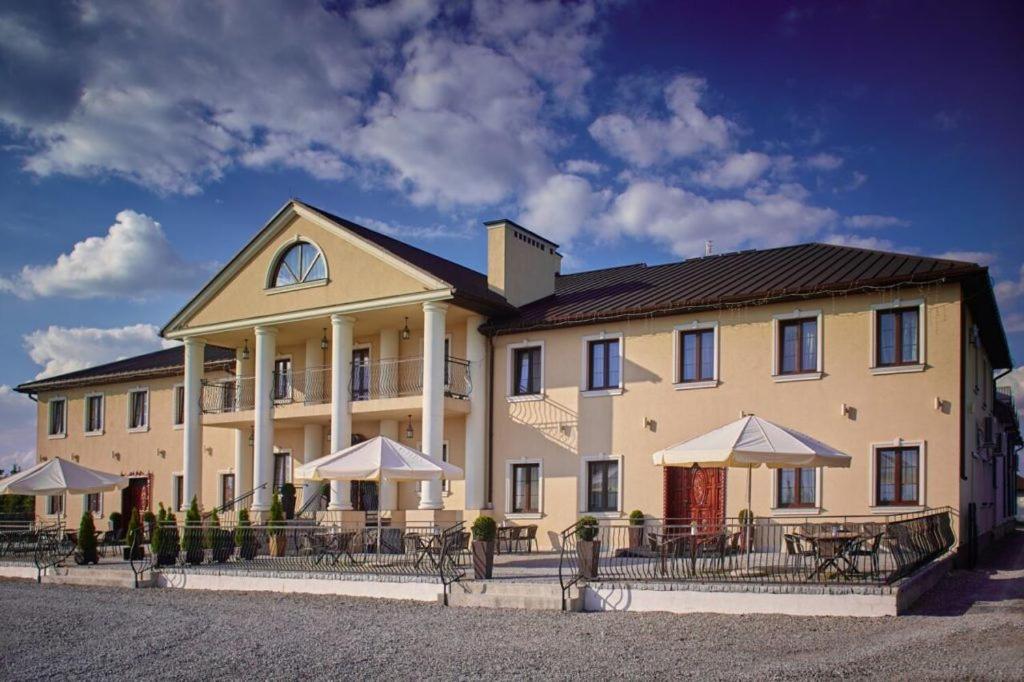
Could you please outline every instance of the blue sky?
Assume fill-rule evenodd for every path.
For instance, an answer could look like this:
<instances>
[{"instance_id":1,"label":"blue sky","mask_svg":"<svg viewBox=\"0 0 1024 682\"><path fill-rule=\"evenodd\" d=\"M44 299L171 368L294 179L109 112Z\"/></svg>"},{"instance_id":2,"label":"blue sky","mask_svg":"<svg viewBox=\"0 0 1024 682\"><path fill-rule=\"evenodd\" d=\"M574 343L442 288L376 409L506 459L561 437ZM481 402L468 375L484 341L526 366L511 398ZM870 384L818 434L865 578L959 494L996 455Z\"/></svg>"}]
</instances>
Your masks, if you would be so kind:
<instances>
[{"instance_id":1,"label":"blue sky","mask_svg":"<svg viewBox=\"0 0 1024 682\"><path fill-rule=\"evenodd\" d=\"M481 270L485 259L482 221L507 215L563 244L567 269L578 270L637 261L655 263L701 254L708 238L717 252L809 241L825 241L968 259L990 265L1015 358L1024 358L1024 247L1020 239L1024 141L1018 115L1024 108L1024 10L1019 3L847 3L469 2L268 2L256 13L246 2L6 3L0 10L0 273L0 463L32 458L32 405L9 389L22 381L160 347L157 328L290 197L295 196Z\"/></svg>"}]
</instances>

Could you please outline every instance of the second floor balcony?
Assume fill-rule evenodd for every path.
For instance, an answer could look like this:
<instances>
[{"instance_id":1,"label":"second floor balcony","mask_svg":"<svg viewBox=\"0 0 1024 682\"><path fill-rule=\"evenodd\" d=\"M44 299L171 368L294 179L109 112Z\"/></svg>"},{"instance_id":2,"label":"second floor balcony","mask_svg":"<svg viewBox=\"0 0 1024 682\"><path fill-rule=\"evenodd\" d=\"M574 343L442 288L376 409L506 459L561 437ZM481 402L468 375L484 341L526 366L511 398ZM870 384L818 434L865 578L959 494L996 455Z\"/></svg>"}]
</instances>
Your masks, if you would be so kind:
<instances>
[{"instance_id":1,"label":"second floor balcony","mask_svg":"<svg viewBox=\"0 0 1024 682\"><path fill-rule=\"evenodd\" d=\"M418 396L423 393L423 357L410 357L367 362L352 362L349 386L350 400L354 402ZM271 390L274 405L322 405L331 403L331 367L320 366L287 372L274 372ZM244 376L217 380L204 380L202 388L202 410L204 414L220 414L253 410L255 401L255 376ZM444 397L464 400L468 398L472 390L469 362L459 358L447 357L444 370Z\"/></svg>"}]
</instances>

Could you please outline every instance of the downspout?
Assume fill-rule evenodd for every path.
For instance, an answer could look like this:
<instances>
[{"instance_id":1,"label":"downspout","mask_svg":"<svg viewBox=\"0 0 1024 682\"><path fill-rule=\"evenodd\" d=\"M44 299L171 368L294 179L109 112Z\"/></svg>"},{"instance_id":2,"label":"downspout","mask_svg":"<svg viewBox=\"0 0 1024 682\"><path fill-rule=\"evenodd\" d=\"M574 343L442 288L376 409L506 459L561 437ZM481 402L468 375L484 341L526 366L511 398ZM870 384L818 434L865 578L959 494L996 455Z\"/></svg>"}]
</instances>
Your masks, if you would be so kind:
<instances>
[{"instance_id":1,"label":"downspout","mask_svg":"<svg viewBox=\"0 0 1024 682\"><path fill-rule=\"evenodd\" d=\"M959 417L959 474L962 481L967 481L966 469L965 434L966 407L967 403L966 388L966 357L968 350L968 345L966 319L966 307L963 297L963 288L961 284L960 317L960 351L959 388L960 413Z\"/></svg>"},{"instance_id":2,"label":"downspout","mask_svg":"<svg viewBox=\"0 0 1024 682\"><path fill-rule=\"evenodd\" d=\"M487 440L485 465L487 485L486 489L485 506L489 509L493 509L493 449L494 437L493 433L494 419L493 405L494 401L494 338L492 334L487 334L488 342L488 383L487 408Z\"/></svg>"}]
</instances>

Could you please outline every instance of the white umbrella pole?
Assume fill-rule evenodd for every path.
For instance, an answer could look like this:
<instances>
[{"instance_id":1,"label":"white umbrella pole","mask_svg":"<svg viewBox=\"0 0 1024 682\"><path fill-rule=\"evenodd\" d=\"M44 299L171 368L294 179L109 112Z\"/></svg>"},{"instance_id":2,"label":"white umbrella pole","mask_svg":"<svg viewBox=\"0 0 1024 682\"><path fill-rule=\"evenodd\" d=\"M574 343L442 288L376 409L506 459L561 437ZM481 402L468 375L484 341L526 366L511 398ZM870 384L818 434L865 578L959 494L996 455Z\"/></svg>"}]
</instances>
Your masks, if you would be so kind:
<instances>
[{"instance_id":1,"label":"white umbrella pole","mask_svg":"<svg viewBox=\"0 0 1024 682\"><path fill-rule=\"evenodd\" d=\"M752 512L751 508L752 500L752 466L748 465L747 469L748 473L747 480L747 508L746 527L745 531L746 535L747 568L750 568L752 548L751 535L751 530Z\"/></svg>"},{"instance_id":2,"label":"white umbrella pole","mask_svg":"<svg viewBox=\"0 0 1024 682\"><path fill-rule=\"evenodd\" d=\"M381 539L382 527L380 495L381 489L385 480L382 476L378 485L378 492L377 490L378 498L377 521L377 547L378 561L381 553Z\"/></svg>"}]
</instances>

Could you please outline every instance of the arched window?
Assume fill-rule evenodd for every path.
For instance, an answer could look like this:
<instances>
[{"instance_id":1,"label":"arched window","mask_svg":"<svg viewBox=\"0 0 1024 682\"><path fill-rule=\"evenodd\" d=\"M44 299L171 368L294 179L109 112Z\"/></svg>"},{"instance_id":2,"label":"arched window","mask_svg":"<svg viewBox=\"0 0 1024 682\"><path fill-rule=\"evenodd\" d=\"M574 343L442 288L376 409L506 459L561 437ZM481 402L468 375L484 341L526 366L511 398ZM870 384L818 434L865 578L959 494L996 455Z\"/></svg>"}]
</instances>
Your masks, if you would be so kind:
<instances>
[{"instance_id":1,"label":"arched window","mask_svg":"<svg viewBox=\"0 0 1024 682\"><path fill-rule=\"evenodd\" d=\"M302 283L324 280L327 276L326 266L322 255L315 245L307 242L299 241L290 247L280 256L275 267L271 280L273 288Z\"/></svg>"}]
</instances>

